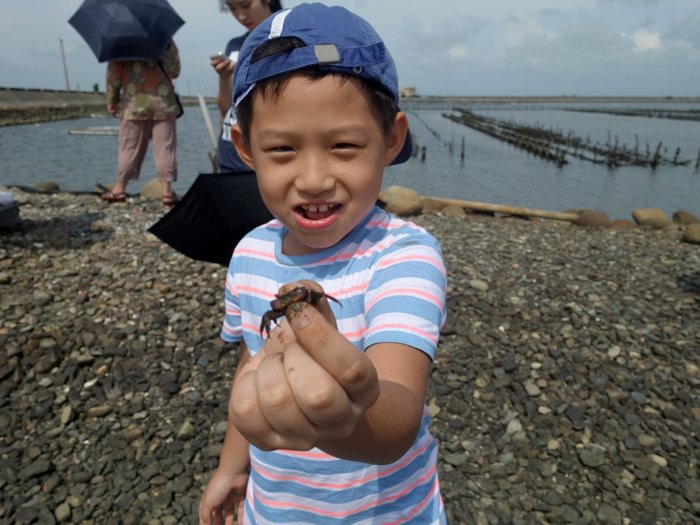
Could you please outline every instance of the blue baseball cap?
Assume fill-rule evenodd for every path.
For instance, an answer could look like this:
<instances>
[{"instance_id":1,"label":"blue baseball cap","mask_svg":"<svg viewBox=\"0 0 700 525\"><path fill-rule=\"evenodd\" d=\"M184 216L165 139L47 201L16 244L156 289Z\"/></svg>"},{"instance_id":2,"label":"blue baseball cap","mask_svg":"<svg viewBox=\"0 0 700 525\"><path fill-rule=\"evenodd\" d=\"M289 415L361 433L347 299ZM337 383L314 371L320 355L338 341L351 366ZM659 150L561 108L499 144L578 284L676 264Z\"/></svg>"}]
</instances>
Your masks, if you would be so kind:
<instances>
[{"instance_id":1,"label":"blue baseball cap","mask_svg":"<svg viewBox=\"0 0 700 525\"><path fill-rule=\"evenodd\" d=\"M381 38L367 21L342 7L325 5L320 3L307 3L275 13L260 24L248 35L240 51L234 75L233 90L234 107L238 105L252 90L258 81L271 77L305 68L314 67L322 70L339 72L367 79L381 86L392 98L397 105L400 99L396 66ZM300 47L252 61L254 51L265 41L284 37L295 37L305 44ZM408 130L403 148L391 164L403 163L410 158L413 149L410 132Z\"/></svg>"}]
</instances>

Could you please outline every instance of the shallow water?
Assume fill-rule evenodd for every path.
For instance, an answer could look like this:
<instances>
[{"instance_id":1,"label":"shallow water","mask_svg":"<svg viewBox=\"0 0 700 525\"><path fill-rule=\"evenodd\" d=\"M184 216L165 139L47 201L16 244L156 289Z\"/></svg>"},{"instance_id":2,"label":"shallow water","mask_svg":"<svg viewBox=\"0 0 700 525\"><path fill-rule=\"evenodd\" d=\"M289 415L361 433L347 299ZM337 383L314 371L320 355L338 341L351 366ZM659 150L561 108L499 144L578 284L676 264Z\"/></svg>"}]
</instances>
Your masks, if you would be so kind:
<instances>
[{"instance_id":1,"label":"shallow water","mask_svg":"<svg viewBox=\"0 0 700 525\"><path fill-rule=\"evenodd\" d=\"M514 109L500 108L472 109L498 119L562 130L604 144L611 138L632 148L637 142L642 152L648 141L653 152L659 140L666 144L672 156L677 146L681 148L680 159L692 159L689 166L658 166L655 170L646 167L630 166L611 168L576 159L561 167L442 117L443 110L417 111L419 118L411 118L411 128L421 146L428 147L425 163L415 159L403 166L389 168L385 183L402 184L417 188L421 194L553 210L592 208L606 211L613 218L629 217L631 210L642 207L660 207L670 214L680 209L700 214L700 171L694 167L700 145L700 122L694 122L571 112L548 106L543 107ZM465 160L460 159L462 136L465 142ZM440 133L438 139L428 127ZM451 153L448 146L451 142L453 146Z\"/></svg>"},{"instance_id":2,"label":"shallow water","mask_svg":"<svg viewBox=\"0 0 700 525\"><path fill-rule=\"evenodd\" d=\"M440 109L408 110L415 142L427 150L426 159L414 158L402 165L388 168L385 177L384 186L396 184L415 188L419 194L560 211L575 208L592 208L605 211L613 218L626 218L635 207L660 207L670 214L680 209L700 215L700 171L694 167L700 145L700 122L606 115L565 111L562 104L521 105L472 106L473 110L499 118L571 132L595 142L605 143L611 138L634 148L635 141L642 150L648 142L653 150L661 140L672 155L677 147L681 148L681 158L692 160L689 166L629 167L610 168L578 160L559 167L443 117ZM114 180L116 165L116 136L69 135L67 129L92 126L115 126L118 120L102 117L0 128L0 183L30 185L51 179L67 190L85 190L93 188L95 183L109 183ZM178 123L178 159L179 179L174 186L179 193L184 193L199 173L212 171L208 155L213 149L200 107L189 107ZM155 174L150 148L139 181L129 186L129 192L135 192ZM462 136L465 142L465 159L460 158ZM210 107L211 120L217 122L215 111ZM678 106L654 104L654 108Z\"/></svg>"}]
</instances>

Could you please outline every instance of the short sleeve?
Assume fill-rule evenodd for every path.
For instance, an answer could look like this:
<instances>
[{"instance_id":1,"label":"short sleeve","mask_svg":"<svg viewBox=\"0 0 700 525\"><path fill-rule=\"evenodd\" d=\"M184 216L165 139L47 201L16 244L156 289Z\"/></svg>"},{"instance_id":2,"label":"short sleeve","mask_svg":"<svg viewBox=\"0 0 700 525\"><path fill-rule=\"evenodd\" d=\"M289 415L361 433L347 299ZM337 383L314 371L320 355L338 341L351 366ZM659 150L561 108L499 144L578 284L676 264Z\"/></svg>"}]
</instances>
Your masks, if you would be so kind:
<instances>
[{"instance_id":1,"label":"short sleeve","mask_svg":"<svg viewBox=\"0 0 700 525\"><path fill-rule=\"evenodd\" d=\"M234 279L233 262L232 262L227 274L226 283L224 293L224 305L225 309L224 318L220 334L220 336L224 341L231 342L239 342L243 339L242 332L240 303L236 289L236 284Z\"/></svg>"},{"instance_id":2,"label":"short sleeve","mask_svg":"<svg viewBox=\"0 0 700 525\"><path fill-rule=\"evenodd\" d=\"M391 248L382 253L376 265L365 296L365 312L367 327L365 338L365 348L381 342L397 342L416 348L434 359L440 331L446 316L446 272L438 242L433 236L424 231L417 231L395 243Z\"/></svg>"}]
</instances>

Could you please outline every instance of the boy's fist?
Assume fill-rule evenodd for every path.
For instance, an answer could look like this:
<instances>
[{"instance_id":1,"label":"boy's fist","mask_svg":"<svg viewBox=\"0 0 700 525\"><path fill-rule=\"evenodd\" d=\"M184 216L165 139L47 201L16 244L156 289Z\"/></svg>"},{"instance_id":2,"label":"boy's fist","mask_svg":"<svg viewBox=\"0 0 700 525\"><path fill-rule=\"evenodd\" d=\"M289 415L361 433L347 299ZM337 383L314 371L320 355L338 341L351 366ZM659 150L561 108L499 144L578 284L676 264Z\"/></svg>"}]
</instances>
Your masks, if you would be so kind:
<instances>
[{"instance_id":1,"label":"boy's fist","mask_svg":"<svg viewBox=\"0 0 700 525\"><path fill-rule=\"evenodd\" d=\"M336 329L335 321L325 296L316 307L304 301L295 303L278 329L272 331L262 350L248 362L233 386L229 409L229 414L237 428L253 445L265 450L281 448L307 450L327 441L339 440L351 435L363 414L378 399L379 385L376 371L370 360ZM322 292L316 283L305 282L301 284ZM281 295L295 288L297 285L280 289Z\"/></svg>"}]
</instances>

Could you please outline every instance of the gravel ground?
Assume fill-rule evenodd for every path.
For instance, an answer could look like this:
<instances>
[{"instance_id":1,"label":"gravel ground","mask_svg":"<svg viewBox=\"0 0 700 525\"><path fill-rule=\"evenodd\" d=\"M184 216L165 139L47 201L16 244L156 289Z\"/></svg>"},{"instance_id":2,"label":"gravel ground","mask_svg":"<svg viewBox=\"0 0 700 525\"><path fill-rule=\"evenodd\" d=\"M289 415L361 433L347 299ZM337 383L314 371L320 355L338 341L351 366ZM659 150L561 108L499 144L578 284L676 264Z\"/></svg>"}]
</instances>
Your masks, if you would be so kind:
<instances>
[{"instance_id":1,"label":"gravel ground","mask_svg":"<svg viewBox=\"0 0 700 525\"><path fill-rule=\"evenodd\" d=\"M450 524L700 524L699 437L700 249L667 232L638 229L617 231L579 228L563 223L477 216L451 217L428 213L413 219L441 239L449 275L448 314L427 398L441 446L440 469L443 495ZM134 198L127 203L108 206L92 195L18 193L24 230L0 236L0 524L60 523L168 525L194 523L200 493L216 464L224 430L228 385L235 367L235 348L218 340L225 269L185 258L145 231L164 212L160 203Z\"/></svg>"}]
</instances>

